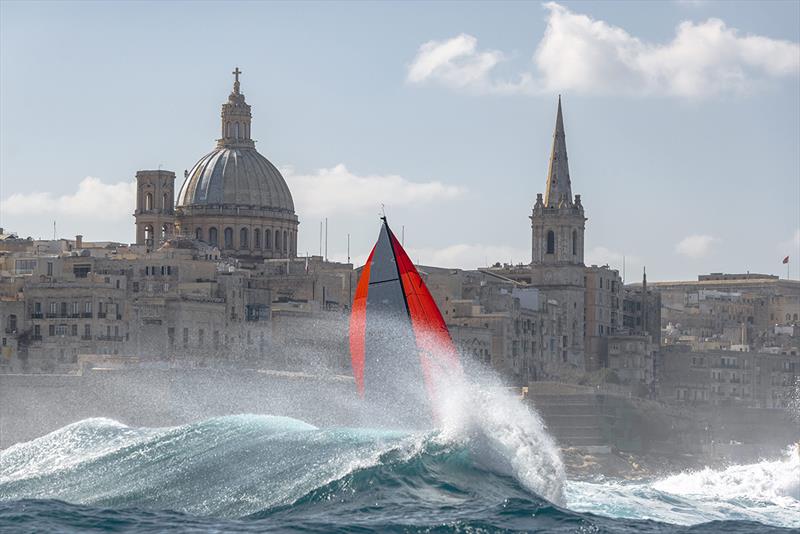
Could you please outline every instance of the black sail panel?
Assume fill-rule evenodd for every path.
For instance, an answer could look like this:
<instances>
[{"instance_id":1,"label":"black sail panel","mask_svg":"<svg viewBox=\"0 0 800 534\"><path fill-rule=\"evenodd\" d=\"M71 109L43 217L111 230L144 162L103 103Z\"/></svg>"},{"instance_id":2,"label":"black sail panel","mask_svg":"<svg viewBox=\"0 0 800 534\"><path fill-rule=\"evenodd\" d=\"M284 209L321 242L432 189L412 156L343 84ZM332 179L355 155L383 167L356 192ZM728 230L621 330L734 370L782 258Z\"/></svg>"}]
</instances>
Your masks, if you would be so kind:
<instances>
[{"instance_id":1,"label":"black sail panel","mask_svg":"<svg viewBox=\"0 0 800 534\"><path fill-rule=\"evenodd\" d=\"M411 325L408 309L393 250L388 227L383 224L372 258L366 307L364 378L365 398L390 410L397 420L409 422L418 414L425 397L424 384L418 350Z\"/></svg>"}]
</instances>

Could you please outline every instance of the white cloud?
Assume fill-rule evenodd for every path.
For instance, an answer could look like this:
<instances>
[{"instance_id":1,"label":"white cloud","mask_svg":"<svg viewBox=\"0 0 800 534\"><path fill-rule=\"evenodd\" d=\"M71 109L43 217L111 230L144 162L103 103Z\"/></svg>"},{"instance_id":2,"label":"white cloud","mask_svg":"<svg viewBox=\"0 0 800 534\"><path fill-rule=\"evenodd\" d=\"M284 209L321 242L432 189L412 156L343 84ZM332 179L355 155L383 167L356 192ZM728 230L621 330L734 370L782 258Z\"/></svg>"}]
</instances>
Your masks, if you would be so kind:
<instances>
[{"instance_id":1,"label":"white cloud","mask_svg":"<svg viewBox=\"0 0 800 534\"><path fill-rule=\"evenodd\" d=\"M700 258L706 256L710 250L712 244L717 241L716 237L705 235L691 235L686 237L676 244L675 248L676 252L687 257L694 259Z\"/></svg>"},{"instance_id":2,"label":"white cloud","mask_svg":"<svg viewBox=\"0 0 800 534\"><path fill-rule=\"evenodd\" d=\"M514 82L495 81L490 78L491 72L498 64L506 60L504 54L495 50L477 51L477 38L467 34L461 34L456 37L443 41L429 41L420 46L416 56L408 69L407 82L418 84L431 80L453 88L485 92L512 93L527 89L530 82L530 75L525 74Z\"/></svg>"},{"instance_id":3,"label":"white cloud","mask_svg":"<svg viewBox=\"0 0 800 534\"><path fill-rule=\"evenodd\" d=\"M120 220L130 220L135 207L136 189L135 182L121 182L114 184L108 184L97 178L87 176L78 185L77 191L72 194L57 196L49 192L15 193L0 202L0 210L6 215L20 215L24 216L43 215L84 217L103 221Z\"/></svg>"},{"instance_id":4,"label":"white cloud","mask_svg":"<svg viewBox=\"0 0 800 534\"><path fill-rule=\"evenodd\" d=\"M410 248L406 250L413 262L425 265L470 269L489 266L497 262L504 263L521 263L528 264L531 260L531 249L523 249L502 245L466 244L456 244L450 246L435 248Z\"/></svg>"},{"instance_id":5,"label":"white cloud","mask_svg":"<svg viewBox=\"0 0 800 534\"><path fill-rule=\"evenodd\" d=\"M352 173L342 163L332 168L322 168L311 174L296 174L293 168L289 167L281 169L292 191L296 206L296 211L306 217L340 213L351 214L359 212L379 212L381 205L396 206L445 200L457 197L464 193L464 188L444 184L438 181L412 182L399 175L368 175L360 176Z\"/></svg>"},{"instance_id":6,"label":"white cloud","mask_svg":"<svg viewBox=\"0 0 800 534\"><path fill-rule=\"evenodd\" d=\"M790 238L786 240L779 243L778 246L779 249L784 255L789 254L800 254L800 228L798 228ZM800 260L800 258L796 258L794 259Z\"/></svg>"},{"instance_id":7,"label":"white cloud","mask_svg":"<svg viewBox=\"0 0 800 534\"><path fill-rule=\"evenodd\" d=\"M502 80L494 75L495 66L507 60L502 51L479 51L475 36L464 34L445 41L430 41L420 47L408 70L408 83L434 82L455 89L465 89L481 93L524 93L570 91L581 93L620 93L642 95L650 94L694 98L726 93L746 93L764 84L768 79L796 75L800 72L800 47L797 43L755 35L744 35L715 17L700 23L685 21L677 26L675 36L667 43L650 43L606 22L573 12L553 1L544 5L547 11L547 26L533 56L535 72L525 71L512 80Z\"/></svg>"}]
</instances>

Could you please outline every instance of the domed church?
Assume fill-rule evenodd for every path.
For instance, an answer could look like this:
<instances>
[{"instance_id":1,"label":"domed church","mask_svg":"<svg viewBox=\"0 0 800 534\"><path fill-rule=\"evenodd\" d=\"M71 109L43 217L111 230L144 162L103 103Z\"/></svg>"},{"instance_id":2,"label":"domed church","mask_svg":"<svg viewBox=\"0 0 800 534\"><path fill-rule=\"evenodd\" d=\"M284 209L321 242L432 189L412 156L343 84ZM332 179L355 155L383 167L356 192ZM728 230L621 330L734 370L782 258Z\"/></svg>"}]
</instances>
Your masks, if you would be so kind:
<instances>
[{"instance_id":1,"label":"domed church","mask_svg":"<svg viewBox=\"0 0 800 534\"><path fill-rule=\"evenodd\" d=\"M137 176L137 243L154 248L173 235L191 237L218 247L225 254L246 258L283 258L296 256L298 221L291 193L282 175L274 165L257 151L251 136L251 109L240 90L239 71L238 67L234 72L233 90L221 109L221 135L214 150L202 157L185 175L185 180L178 193L174 211L172 207L174 173L167 171L138 171Z\"/></svg>"}]
</instances>

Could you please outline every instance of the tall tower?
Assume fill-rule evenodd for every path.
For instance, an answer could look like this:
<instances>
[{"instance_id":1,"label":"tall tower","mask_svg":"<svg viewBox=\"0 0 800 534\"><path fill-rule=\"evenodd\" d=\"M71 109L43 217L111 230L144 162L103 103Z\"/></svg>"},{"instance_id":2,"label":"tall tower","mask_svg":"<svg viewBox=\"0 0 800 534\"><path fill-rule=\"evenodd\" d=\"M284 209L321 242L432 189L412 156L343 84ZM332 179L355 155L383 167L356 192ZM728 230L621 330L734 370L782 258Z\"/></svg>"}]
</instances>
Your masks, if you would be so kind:
<instances>
[{"instance_id":1,"label":"tall tower","mask_svg":"<svg viewBox=\"0 0 800 534\"><path fill-rule=\"evenodd\" d=\"M174 187L175 175L172 171L160 170L141 170L136 173L137 197L137 206L134 214L136 227L136 245L145 245L150 249L154 249L174 234L174 223L175 219L174 206Z\"/></svg>"},{"instance_id":2,"label":"tall tower","mask_svg":"<svg viewBox=\"0 0 800 534\"><path fill-rule=\"evenodd\" d=\"M561 311L563 336L559 345L561 362L584 369L584 306L585 302L584 263L584 235L586 219L580 195L572 195L561 102L559 95L555 129L544 196L539 192L530 218L532 227L532 284L542 289L548 297L558 301Z\"/></svg>"}]
</instances>

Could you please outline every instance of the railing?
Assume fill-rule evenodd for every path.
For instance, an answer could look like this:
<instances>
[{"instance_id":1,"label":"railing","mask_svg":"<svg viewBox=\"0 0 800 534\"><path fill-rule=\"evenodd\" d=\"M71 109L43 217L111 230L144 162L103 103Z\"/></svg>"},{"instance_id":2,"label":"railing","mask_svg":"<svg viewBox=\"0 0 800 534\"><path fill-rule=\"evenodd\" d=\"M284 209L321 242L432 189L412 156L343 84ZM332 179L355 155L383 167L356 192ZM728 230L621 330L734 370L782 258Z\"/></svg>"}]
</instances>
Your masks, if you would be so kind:
<instances>
[{"instance_id":1,"label":"railing","mask_svg":"<svg viewBox=\"0 0 800 534\"><path fill-rule=\"evenodd\" d=\"M44 317L43 313L39 312L35 312L31 313L31 318L34 319L41 319Z\"/></svg>"},{"instance_id":2,"label":"railing","mask_svg":"<svg viewBox=\"0 0 800 534\"><path fill-rule=\"evenodd\" d=\"M100 335L95 338L100 341L111 341L120 342L124 340L124 336L100 336Z\"/></svg>"},{"instance_id":3,"label":"railing","mask_svg":"<svg viewBox=\"0 0 800 534\"><path fill-rule=\"evenodd\" d=\"M106 312L98 312L97 315L98 318L106 318L107 314Z\"/></svg>"},{"instance_id":4,"label":"railing","mask_svg":"<svg viewBox=\"0 0 800 534\"><path fill-rule=\"evenodd\" d=\"M91 340L92 338L92 336L90 335L82 335L81 338L83 340Z\"/></svg>"},{"instance_id":5,"label":"railing","mask_svg":"<svg viewBox=\"0 0 800 534\"><path fill-rule=\"evenodd\" d=\"M92 318L93 315L92 312L85 312L81 314L82 319L83 318Z\"/></svg>"}]
</instances>

